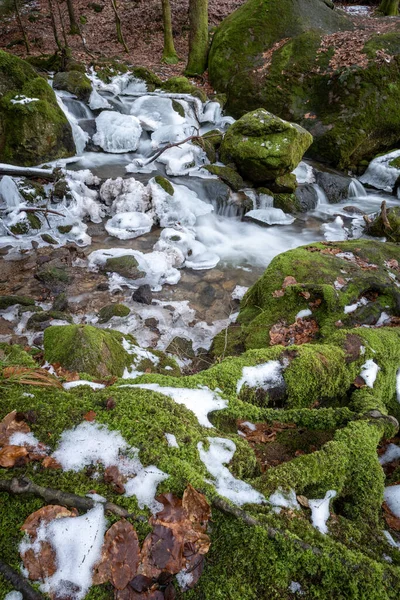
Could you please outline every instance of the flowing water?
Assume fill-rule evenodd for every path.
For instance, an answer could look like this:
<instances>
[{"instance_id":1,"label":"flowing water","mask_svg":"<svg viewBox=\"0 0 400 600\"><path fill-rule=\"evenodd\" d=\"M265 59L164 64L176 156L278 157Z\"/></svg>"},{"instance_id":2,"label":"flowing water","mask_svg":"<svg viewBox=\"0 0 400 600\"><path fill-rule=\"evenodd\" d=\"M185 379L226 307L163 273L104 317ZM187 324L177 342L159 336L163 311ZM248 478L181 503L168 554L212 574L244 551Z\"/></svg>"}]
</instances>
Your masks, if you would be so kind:
<instances>
[{"instance_id":1,"label":"flowing water","mask_svg":"<svg viewBox=\"0 0 400 600\"><path fill-rule=\"evenodd\" d=\"M202 167L208 163L204 150L188 142L168 150L155 161L149 163L149 157L167 144L178 142L191 135L216 130L224 131L234 120L224 117L217 102L202 103L196 98L181 94L148 93L144 83L125 76L115 78L111 84L105 86L92 74L94 90L88 105L64 92L57 92L58 101L71 123L78 156L58 163L66 172L72 196L52 206L65 217L49 215L40 232L13 238L6 234L15 213L4 219L4 231L0 233L0 250L4 261L26 263L34 241L40 248L45 245L40 235L48 231L61 245L72 241L81 246L83 254L75 269L76 293L70 296L75 321L97 322L96 311L107 302L104 293L97 295L93 273L106 257L130 252L146 266L146 276L141 282L113 275L108 278L110 300L122 301L132 308L131 316L112 320L108 325L136 335L141 343L165 349L173 337L180 336L191 340L195 349L208 348L214 335L230 323L238 309L238 301L248 287L253 284L276 255L289 249L320 240L340 240L362 236L363 214L377 213L383 198L389 206L398 204L398 199L388 194L388 190L369 192L358 179L349 179L348 198L338 204L330 204L322 188L315 184L315 166L303 162L296 170L297 183L313 185L318 200L314 209L293 219L272 207L273 198L248 188L235 194ZM149 283L153 290L153 305L144 307L129 298L139 283ZM158 174L167 177L174 186L174 202L153 180ZM20 290L30 292L25 267L19 275L16 268L13 272ZM60 235L57 226L67 223L73 227L69 235ZM0 282L2 293L10 293L9 280ZM244 218L248 210L264 223ZM22 326L18 323L19 331L28 335Z\"/></svg>"}]
</instances>

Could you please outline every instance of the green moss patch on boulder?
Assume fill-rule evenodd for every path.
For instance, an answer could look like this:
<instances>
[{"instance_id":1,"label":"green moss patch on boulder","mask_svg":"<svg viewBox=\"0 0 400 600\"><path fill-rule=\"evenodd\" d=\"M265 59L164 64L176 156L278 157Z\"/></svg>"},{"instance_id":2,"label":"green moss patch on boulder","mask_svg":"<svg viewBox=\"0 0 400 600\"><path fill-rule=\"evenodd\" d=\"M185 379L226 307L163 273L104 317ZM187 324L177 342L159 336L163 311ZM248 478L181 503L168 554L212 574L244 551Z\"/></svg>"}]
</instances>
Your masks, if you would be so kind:
<instances>
[{"instance_id":1,"label":"green moss patch on boulder","mask_svg":"<svg viewBox=\"0 0 400 600\"><path fill-rule=\"evenodd\" d=\"M0 162L28 166L60 158L65 158L73 155L75 151L71 127L57 103L54 92L44 79L37 74L31 65L20 59L0 50ZM36 99L25 103L17 101L25 98Z\"/></svg>"},{"instance_id":2,"label":"green moss patch on boulder","mask_svg":"<svg viewBox=\"0 0 400 600\"><path fill-rule=\"evenodd\" d=\"M29 306L34 306L35 304L34 299L27 296L9 295L0 296L0 310L4 310L14 305Z\"/></svg>"},{"instance_id":3,"label":"green moss patch on boulder","mask_svg":"<svg viewBox=\"0 0 400 600\"><path fill-rule=\"evenodd\" d=\"M91 82L85 74L78 71L70 71L68 72L58 72L54 77L53 84L53 88L57 90L65 90L75 95L80 100L87 102L89 99L92 89Z\"/></svg>"},{"instance_id":4,"label":"green moss patch on boulder","mask_svg":"<svg viewBox=\"0 0 400 600\"><path fill-rule=\"evenodd\" d=\"M258 109L243 116L230 127L225 135L221 145L221 158L223 162L228 163L234 162L242 176L255 182L261 182L274 180L278 177L284 176L291 172L299 163L312 142L312 136L304 129L298 125L283 120L263 109Z\"/></svg>"},{"instance_id":5,"label":"green moss patch on boulder","mask_svg":"<svg viewBox=\"0 0 400 600\"><path fill-rule=\"evenodd\" d=\"M163 176L157 175L155 178L155 182L167 193L171 196L175 195L174 194L174 190L173 186L169 180Z\"/></svg>"},{"instance_id":6,"label":"green moss patch on boulder","mask_svg":"<svg viewBox=\"0 0 400 600\"><path fill-rule=\"evenodd\" d=\"M243 179L239 173L234 169L230 167L226 166L210 165L206 165L204 168L212 174L216 175L234 191L239 191L245 187L245 183Z\"/></svg>"},{"instance_id":7,"label":"green moss patch on boulder","mask_svg":"<svg viewBox=\"0 0 400 600\"><path fill-rule=\"evenodd\" d=\"M138 263L135 257L131 255L124 255L122 256L109 258L106 262L102 269L103 271L108 272L113 272L117 273L122 276L131 279L139 279L145 275L145 273L139 269Z\"/></svg>"},{"instance_id":8,"label":"green moss patch on boulder","mask_svg":"<svg viewBox=\"0 0 400 600\"><path fill-rule=\"evenodd\" d=\"M366 232L370 235L383 238L385 237L391 242L400 242L400 208L396 207L391 207L386 210L386 218L383 218L382 212L379 213L373 221L366 226Z\"/></svg>"},{"instance_id":9,"label":"green moss patch on boulder","mask_svg":"<svg viewBox=\"0 0 400 600\"><path fill-rule=\"evenodd\" d=\"M98 314L99 318L99 323L105 323L109 321L113 317L124 317L130 315L130 309L126 306L122 304L110 304L100 309Z\"/></svg>"},{"instance_id":10,"label":"green moss patch on boulder","mask_svg":"<svg viewBox=\"0 0 400 600\"><path fill-rule=\"evenodd\" d=\"M44 335L44 348L45 360L51 363L59 363L68 370L87 373L92 376L102 378L113 376L121 376L125 367L132 363L132 356L123 348L122 341L124 337L120 332L109 330L103 330L87 325L70 325L66 326L53 326L46 329Z\"/></svg>"}]
</instances>

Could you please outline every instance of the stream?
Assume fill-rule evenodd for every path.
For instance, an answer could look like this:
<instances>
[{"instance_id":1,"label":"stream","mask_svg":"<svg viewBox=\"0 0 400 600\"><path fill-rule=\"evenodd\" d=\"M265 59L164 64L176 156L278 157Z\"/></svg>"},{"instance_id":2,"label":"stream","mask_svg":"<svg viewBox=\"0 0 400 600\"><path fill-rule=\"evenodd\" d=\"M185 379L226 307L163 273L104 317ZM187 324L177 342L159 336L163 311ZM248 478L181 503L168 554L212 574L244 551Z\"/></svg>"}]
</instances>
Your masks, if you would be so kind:
<instances>
[{"instance_id":1,"label":"stream","mask_svg":"<svg viewBox=\"0 0 400 600\"><path fill-rule=\"evenodd\" d=\"M31 273L42 261L62 257L62 248L72 242L79 246L79 251L68 267L73 276L73 284L68 287L69 310L75 323L98 324L97 310L112 302L122 302L132 310L128 317L114 317L102 326L133 334L142 346L166 350L175 337L188 340L192 348L182 350L182 363L188 366L194 353L208 352L214 336L236 318L241 296L258 279L276 254L319 240L343 240L363 236L363 214L377 213L384 198L389 206L398 205L398 199L389 193L390 187L378 184L381 190L366 189L359 180L348 178L347 197L333 204L316 181L317 173L326 171L324 166L302 161L295 171L299 186L306 186L315 199L313 208L293 218L273 208L271 197L247 187L236 193L203 168L209 162L203 149L189 142L167 150L156 161L146 164L150 156L167 144L174 143L198 132L202 135L212 130L225 131L234 120L223 115L219 103L210 101L205 103L187 94L147 93L146 84L127 75L115 77L110 84L103 84L92 71L93 92L87 105L66 92L56 92L58 100L72 126L78 156L52 164L65 172L70 194L48 206L64 216L48 214L40 229L15 238L8 235L10 225L23 218L24 199L18 194L19 179L4 178L0 184L0 196L8 184L9 210L0 228L1 294L31 295L44 310L51 308L51 301ZM26 324L31 312L20 313L12 307L0 312L0 341L10 341L22 336L28 343L40 344L41 332L30 331ZM116 273L98 273L108 258L127 254L135 256L144 274L142 278L131 279ZM146 283L152 289L152 304L143 304L132 299L132 292ZM168 178L174 189L173 200L154 179L158 175ZM58 243L50 245L41 238L45 232ZM59 225L71 227L68 233L59 233ZM365 183L374 184L374 178L366 176ZM252 220L244 216L251 208Z\"/></svg>"}]
</instances>

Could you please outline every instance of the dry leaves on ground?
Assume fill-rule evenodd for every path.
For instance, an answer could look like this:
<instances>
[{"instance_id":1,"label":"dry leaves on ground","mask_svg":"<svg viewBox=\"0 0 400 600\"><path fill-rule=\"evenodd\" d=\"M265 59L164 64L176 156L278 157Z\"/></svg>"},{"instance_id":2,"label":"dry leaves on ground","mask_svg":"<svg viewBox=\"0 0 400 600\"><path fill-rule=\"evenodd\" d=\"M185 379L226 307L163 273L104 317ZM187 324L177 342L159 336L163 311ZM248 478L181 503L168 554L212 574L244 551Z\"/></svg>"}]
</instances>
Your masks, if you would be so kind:
<instances>
[{"instance_id":1,"label":"dry leaves on ground","mask_svg":"<svg viewBox=\"0 0 400 600\"><path fill-rule=\"evenodd\" d=\"M298 318L295 323L288 325L283 321L272 326L269 332L270 341L270 345L281 345L285 346L294 345L299 345L310 342L314 340L319 330L318 324L314 319L308 318Z\"/></svg>"}]
</instances>

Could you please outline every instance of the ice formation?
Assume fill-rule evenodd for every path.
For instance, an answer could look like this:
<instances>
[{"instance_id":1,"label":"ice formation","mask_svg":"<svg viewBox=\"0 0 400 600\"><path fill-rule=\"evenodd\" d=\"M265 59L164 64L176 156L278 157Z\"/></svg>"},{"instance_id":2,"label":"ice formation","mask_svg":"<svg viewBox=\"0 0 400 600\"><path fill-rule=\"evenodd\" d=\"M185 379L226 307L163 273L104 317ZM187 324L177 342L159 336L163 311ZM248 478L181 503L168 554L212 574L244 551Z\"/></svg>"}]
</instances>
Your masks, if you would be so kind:
<instances>
[{"instance_id":1,"label":"ice formation","mask_svg":"<svg viewBox=\"0 0 400 600\"><path fill-rule=\"evenodd\" d=\"M153 225L153 220L151 216L147 214L138 212L120 212L107 221L105 225L105 229L109 234L122 240L133 239L149 232Z\"/></svg>"},{"instance_id":2,"label":"ice formation","mask_svg":"<svg viewBox=\"0 0 400 600\"><path fill-rule=\"evenodd\" d=\"M246 219L248 218L266 225L288 225L292 224L296 220L293 216L286 214L280 209L269 207L270 208L258 209L252 210L246 213Z\"/></svg>"},{"instance_id":3,"label":"ice formation","mask_svg":"<svg viewBox=\"0 0 400 600\"><path fill-rule=\"evenodd\" d=\"M137 118L130 115L125 115L115 111L103 111L96 119L96 125L97 131L93 137L93 142L101 147L104 151L114 153L124 153L134 151L138 148L139 140L141 135L142 129Z\"/></svg>"},{"instance_id":4,"label":"ice formation","mask_svg":"<svg viewBox=\"0 0 400 600\"><path fill-rule=\"evenodd\" d=\"M392 192L395 184L400 174L400 168L390 165L391 161L400 157L400 150L396 150L390 153L377 157L371 161L365 173L360 178L360 182L388 192Z\"/></svg>"}]
</instances>

